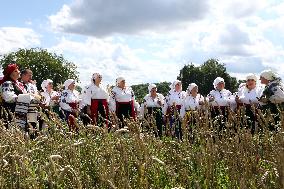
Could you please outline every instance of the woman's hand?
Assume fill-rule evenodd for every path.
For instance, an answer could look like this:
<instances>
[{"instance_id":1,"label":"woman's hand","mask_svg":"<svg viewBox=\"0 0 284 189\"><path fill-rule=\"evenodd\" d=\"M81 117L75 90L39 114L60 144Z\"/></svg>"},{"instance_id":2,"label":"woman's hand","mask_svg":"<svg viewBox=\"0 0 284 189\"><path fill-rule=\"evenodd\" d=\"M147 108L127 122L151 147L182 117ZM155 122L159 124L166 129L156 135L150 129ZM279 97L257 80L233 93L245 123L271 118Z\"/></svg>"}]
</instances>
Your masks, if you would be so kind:
<instances>
[{"instance_id":1,"label":"woman's hand","mask_svg":"<svg viewBox=\"0 0 284 189\"><path fill-rule=\"evenodd\" d=\"M210 96L209 98L209 102L212 102L216 99L215 98L214 96Z\"/></svg>"},{"instance_id":2,"label":"woman's hand","mask_svg":"<svg viewBox=\"0 0 284 189\"><path fill-rule=\"evenodd\" d=\"M58 101L60 97L59 96L55 96L51 98L51 100Z\"/></svg>"},{"instance_id":3,"label":"woman's hand","mask_svg":"<svg viewBox=\"0 0 284 189\"><path fill-rule=\"evenodd\" d=\"M236 96L235 99L236 103L242 103L241 99L238 97L240 96Z\"/></svg>"}]
</instances>

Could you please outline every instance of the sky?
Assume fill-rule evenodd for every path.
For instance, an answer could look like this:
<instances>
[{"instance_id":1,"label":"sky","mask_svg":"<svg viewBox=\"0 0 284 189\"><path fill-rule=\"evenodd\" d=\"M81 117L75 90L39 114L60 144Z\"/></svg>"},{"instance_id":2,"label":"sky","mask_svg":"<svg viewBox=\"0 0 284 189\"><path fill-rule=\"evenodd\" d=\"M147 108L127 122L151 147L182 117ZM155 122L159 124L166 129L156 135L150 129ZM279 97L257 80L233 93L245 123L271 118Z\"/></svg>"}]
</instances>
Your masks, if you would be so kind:
<instances>
[{"instance_id":1,"label":"sky","mask_svg":"<svg viewBox=\"0 0 284 189\"><path fill-rule=\"evenodd\" d=\"M283 79L284 70L284 0L251 0L247 1L239 0L145 0L48 0L0 0L0 55L15 51L20 48L26 48L39 47L64 56L69 61L73 62L77 65L80 76L81 86L89 83L92 73L101 72L104 84L114 84L117 77L124 76L128 85L166 81L170 82L176 79L181 68L186 64L192 63L198 66L213 57L225 64L228 72L239 79L244 79L248 73L258 74L265 69L275 70Z\"/></svg>"}]
</instances>

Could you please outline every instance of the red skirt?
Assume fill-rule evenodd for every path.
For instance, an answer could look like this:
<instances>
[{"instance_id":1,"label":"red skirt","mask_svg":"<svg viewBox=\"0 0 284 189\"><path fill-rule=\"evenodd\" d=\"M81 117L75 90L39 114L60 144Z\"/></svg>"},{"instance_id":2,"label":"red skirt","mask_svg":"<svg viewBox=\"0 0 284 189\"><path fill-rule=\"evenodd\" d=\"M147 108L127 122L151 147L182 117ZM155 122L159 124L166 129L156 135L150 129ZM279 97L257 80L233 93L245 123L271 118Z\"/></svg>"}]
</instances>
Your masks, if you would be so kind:
<instances>
[{"instance_id":1,"label":"red skirt","mask_svg":"<svg viewBox=\"0 0 284 189\"><path fill-rule=\"evenodd\" d=\"M92 99L91 102L91 117L94 123L96 123L97 122L99 113L102 115L105 120L106 125L108 128L109 124L108 121L109 109L108 104L106 99Z\"/></svg>"}]
</instances>

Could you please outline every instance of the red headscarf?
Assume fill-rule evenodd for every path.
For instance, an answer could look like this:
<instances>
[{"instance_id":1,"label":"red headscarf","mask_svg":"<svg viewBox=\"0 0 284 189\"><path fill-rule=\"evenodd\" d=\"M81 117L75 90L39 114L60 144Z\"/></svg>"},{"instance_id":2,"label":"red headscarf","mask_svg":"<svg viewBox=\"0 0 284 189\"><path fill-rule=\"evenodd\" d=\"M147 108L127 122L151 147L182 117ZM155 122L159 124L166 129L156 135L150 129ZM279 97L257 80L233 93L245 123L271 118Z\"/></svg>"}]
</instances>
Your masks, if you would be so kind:
<instances>
[{"instance_id":1,"label":"red headscarf","mask_svg":"<svg viewBox=\"0 0 284 189\"><path fill-rule=\"evenodd\" d=\"M10 80L11 81L14 83L15 83L16 87L23 93L25 93L25 90L23 84L19 82L16 80L11 79L10 76L16 69L20 69L19 68L17 64L10 64L4 69L3 74L4 76L2 80L0 80L0 85L1 85L5 82Z\"/></svg>"},{"instance_id":2,"label":"red headscarf","mask_svg":"<svg viewBox=\"0 0 284 189\"><path fill-rule=\"evenodd\" d=\"M10 64L4 69L3 73L4 77L3 78L0 82L0 84L2 84L6 81L10 80L14 82L17 82L13 80L10 78L11 73L13 73L16 69L20 69L19 68L17 64Z\"/></svg>"}]
</instances>

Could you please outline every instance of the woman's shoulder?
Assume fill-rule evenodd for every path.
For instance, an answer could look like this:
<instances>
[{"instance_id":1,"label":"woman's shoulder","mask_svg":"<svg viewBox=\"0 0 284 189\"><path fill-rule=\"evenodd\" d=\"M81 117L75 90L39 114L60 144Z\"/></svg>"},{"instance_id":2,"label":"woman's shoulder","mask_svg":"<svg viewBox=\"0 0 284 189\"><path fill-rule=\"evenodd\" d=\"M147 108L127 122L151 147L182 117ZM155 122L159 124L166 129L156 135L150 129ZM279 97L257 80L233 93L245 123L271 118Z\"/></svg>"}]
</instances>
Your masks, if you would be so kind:
<instances>
[{"instance_id":1,"label":"woman's shoulder","mask_svg":"<svg viewBox=\"0 0 284 189\"><path fill-rule=\"evenodd\" d=\"M1 86L4 87L6 87L12 85L12 81L6 81L4 82L3 82Z\"/></svg>"}]
</instances>

